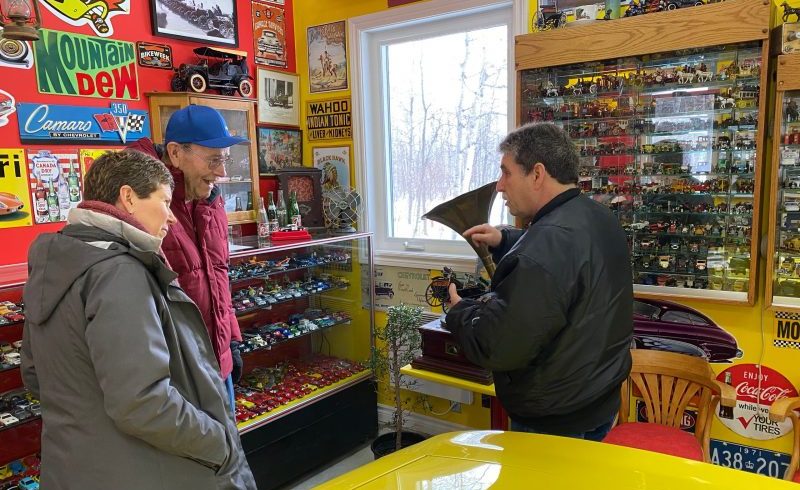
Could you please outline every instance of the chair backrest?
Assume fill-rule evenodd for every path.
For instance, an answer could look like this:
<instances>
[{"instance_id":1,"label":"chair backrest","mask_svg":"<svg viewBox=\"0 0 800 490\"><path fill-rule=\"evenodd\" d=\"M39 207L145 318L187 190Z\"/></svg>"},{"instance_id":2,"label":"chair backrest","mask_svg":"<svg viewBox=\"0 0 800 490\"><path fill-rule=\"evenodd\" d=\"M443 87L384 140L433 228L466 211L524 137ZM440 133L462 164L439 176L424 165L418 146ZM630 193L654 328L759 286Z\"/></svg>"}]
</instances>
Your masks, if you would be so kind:
<instances>
[{"instance_id":1,"label":"chair backrest","mask_svg":"<svg viewBox=\"0 0 800 490\"><path fill-rule=\"evenodd\" d=\"M632 369L628 380L623 386L622 401L618 423L628 423L631 396L639 396L643 401L648 422L680 429L684 411L689 406L697 407L697 419L694 433L703 448L704 455L708 455L708 441L711 418L718 405L720 390L708 362L701 358L670 352L652 350L632 349ZM633 392L633 386L637 392Z\"/></svg>"},{"instance_id":2,"label":"chair backrest","mask_svg":"<svg viewBox=\"0 0 800 490\"><path fill-rule=\"evenodd\" d=\"M793 480L800 464L800 416L797 411L800 410L800 397L793 397L776 400L770 407L769 418L774 422L783 423L787 417L791 420L792 424L793 432L792 436L793 444L790 462L786 469L784 476L785 480Z\"/></svg>"}]
</instances>

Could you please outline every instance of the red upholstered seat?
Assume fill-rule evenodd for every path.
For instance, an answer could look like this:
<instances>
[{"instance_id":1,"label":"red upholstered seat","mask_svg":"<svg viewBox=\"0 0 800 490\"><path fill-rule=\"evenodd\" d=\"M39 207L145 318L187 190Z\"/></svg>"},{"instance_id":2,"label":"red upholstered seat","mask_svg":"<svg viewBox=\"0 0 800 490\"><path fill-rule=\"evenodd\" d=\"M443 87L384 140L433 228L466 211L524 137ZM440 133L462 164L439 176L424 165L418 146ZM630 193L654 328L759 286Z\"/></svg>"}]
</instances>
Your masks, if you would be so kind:
<instances>
[{"instance_id":1,"label":"red upholstered seat","mask_svg":"<svg viewBox=\"0 0 800 490\"><path fill-rule=\"evenodd\" d=\"M613 428L602 442L662 453L700 461L704 461L701 446L693 434L677 429L654 423L624 423Z\"/></svg>"}]
</instances>

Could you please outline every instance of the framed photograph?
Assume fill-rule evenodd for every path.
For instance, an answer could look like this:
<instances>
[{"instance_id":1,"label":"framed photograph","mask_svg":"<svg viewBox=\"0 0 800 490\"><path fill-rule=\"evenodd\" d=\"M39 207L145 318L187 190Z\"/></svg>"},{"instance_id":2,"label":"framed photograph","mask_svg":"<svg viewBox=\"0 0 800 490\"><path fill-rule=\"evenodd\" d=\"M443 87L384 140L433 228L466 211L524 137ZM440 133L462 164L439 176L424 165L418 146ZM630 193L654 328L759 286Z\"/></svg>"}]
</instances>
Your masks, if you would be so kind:
<instances>
[{"instance_id":1,"label":"framed photograph","mask_svg":"<svg viewBox=\"0 0 800 490\"><path fill-rule=\"evenodd\" d=\"M272 71L259 68L257 73L258 93L258 124L272 124L294 126L299 126L299 101L297 95L299 95L299 77L295 75Z\"/></svg>"},{"instance_id":2,"label":"framed photograph","mask_svg":"<svg viewBox=\"0 0 800 490\"><path fill-rule=\"evenodd\" d=\"M309 77L310 81L310 92L315 93L342 90L348 89L347 69L345 20L333 23L309 27L307 31Z\"/></svg>"},{"instance_id":3,"label":"framed photograph","mask_svg":"<svg viewBox=\"0 0 800 490\"><path fill-rule=\"evenodd\" d=\"M346 189L351 188L350 177L350 146L338 146L334 147L314 147L312 150L313 166L322 170L322 188L323 192L337 188L342 188Z\"/></svg>"},{"instance_id":4,"label":"framed photograph","mask_svg":"<svg viewBox=\"0 0 800 490\"><path fill-rule=\"evenodd\" d=\"M182 0L150 0L153 35L188 40L208 44L238 46L237 12L236 0L207 0L203 2L198 2Z\"/></svg>"},{"instance_id":5,"label":"framed photograph","mask_svg":"<svg viewBox=\"0 0 800 490\"><path fill-rule=\"evenodd\" d=\"M292 129L283 129L258 127L258 150L259 174L273 174L279 170L285 168L302 166L302 134L300 130Z\"/></svg>"}]
</instances>

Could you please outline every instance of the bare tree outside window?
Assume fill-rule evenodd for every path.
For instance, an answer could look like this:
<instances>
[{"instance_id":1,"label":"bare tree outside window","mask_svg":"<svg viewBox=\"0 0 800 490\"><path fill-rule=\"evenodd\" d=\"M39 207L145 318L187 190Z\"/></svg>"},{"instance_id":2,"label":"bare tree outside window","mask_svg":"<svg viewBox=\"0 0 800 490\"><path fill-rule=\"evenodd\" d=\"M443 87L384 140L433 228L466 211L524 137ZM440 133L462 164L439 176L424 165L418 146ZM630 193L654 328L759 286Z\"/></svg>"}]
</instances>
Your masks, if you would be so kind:
<instances>
[{"instance_id":1,"label":"bare tree outside window","mask_svg":"<svg viewBox=\"0 0 800 490\"><path fill-rule=\"evenodd\" d=\"M386 84L389 137L388 147L389 193L390 236L401 238L454 240L458 238L451 230L437 223L420 219L423 214L438 204L497 179L499 175L499 157L497 146L508 130L508 28L503 25L389 45L385 48ZM492 223L510 222L506 208L496 205L492 213Z\"/></svg>"}]
</instances>

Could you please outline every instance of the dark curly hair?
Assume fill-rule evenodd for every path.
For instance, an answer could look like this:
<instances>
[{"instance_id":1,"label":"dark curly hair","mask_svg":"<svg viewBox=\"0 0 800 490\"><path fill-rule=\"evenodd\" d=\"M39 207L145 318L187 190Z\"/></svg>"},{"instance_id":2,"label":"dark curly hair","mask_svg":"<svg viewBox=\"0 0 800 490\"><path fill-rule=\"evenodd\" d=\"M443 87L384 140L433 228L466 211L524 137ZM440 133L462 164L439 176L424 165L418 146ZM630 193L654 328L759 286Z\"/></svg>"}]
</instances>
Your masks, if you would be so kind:
<instances>
[{"instance_id":1,"label":"dark curly hair","mask_svg":"<svg viewBox=\"0 0 800 490\"><path fill-rule=\"evenodd\" d=\"M169 171L162 162L138 151L108 151L93 162L84 179L84 199L101 201L112 205L116 204L120 194L121 187L127 185L131 187L138 197L144 199L151 195L159 185L168 185L174 190L174 181Z\"/></svg>"}]
</instances>

